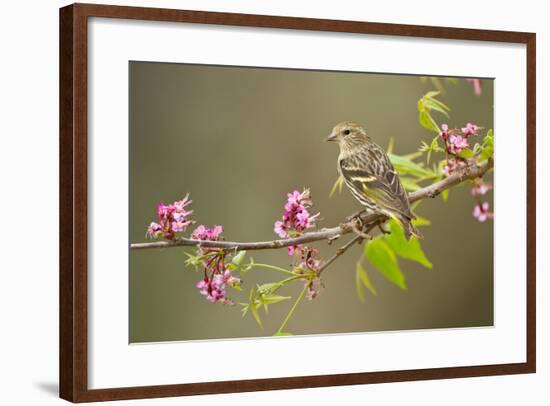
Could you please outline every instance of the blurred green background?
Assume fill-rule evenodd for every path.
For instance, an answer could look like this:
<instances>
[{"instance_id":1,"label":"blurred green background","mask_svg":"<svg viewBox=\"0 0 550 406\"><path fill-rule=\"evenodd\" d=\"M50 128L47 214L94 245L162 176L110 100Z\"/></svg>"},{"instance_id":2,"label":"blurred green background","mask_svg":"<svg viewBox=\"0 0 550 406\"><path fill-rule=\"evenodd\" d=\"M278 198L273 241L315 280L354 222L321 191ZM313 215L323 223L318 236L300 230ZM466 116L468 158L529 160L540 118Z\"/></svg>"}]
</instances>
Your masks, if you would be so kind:
<instances>
[{"instance_id":1,"label":"blurred green background","mask_svg":"<svg viewBox=\"0 0 550 406\"><path fill-rule=\"evenodd\" d=\"M348 120L361 123L377 143L386 148L391 136L395 141L395 154L416 152L421 140L430 141L433 135L418 124L417 100L429 90L434 90L434 82L416 76L131 62L130 69L130 242L144 242L147 225L155 219L158 201L169 203L190 193L196 224L223 225L226 240L248 241L274 239L273 223L280 218L287 192L305 187L311 188L315 212L321 211L322 220L318 227L332 227L360 207L347 190L329 199L329 192L336 178L337 145L322 142L337 122ZM360 303L355 290L355 265L363 250L356 245L323 273L324 288L316 300L302 302L285 330L297 334L313 334L457 327L488 326L493 324L493 225L491 221L480 224L471 215L474 204L469 185L451 189L449 202L439 198L425 202L415 211L432 221L432 226L422 229L424 250L435 266L429 270L409 261L399 260L409 289L402 291L364 262L378 295L367 294L365 303ZM264 336L274 334L293 303L289 301L271 306L262 331L250 315L242 319L240 307L209 303L194 286L202 274L184 266L184 248L130 251L130 342L142 342ZM487 128L493 127L493 80L483 80L483 94L475 96L471 84L460 78L455 85L444 81L446 92L439 98L452 108L450 120L435 114L439 122L459 127L470 121ZM230 298L244 302L251 286L280 279L278 272L257 269L245 274L242 294L228 288ZM285 249L251 253L256 261L284 266L291 264ZM327 259L345 239L331 247L324 243L315 244ZM296 297L303 284L298 283L280 292Z\"/></svg>"}]
</instances>

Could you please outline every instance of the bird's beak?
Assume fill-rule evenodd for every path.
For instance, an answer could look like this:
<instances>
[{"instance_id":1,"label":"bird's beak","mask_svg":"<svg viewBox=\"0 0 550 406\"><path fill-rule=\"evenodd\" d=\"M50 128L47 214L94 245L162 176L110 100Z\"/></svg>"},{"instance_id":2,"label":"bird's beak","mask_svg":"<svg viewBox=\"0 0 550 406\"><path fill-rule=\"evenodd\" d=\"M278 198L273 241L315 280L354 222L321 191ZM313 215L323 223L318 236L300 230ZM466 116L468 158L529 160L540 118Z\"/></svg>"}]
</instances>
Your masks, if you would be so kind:
<instances>
[{"instance_id":1,"label":"bird's beak","mask_svg":"<svg viewBox=\"0 0 550 406\"><path fill-rule=\"evenodd\" d=\"M336 135L333 131L325 140L327 142L331 141L335 141L337 136Z\"/></svg>"}]
</instances>

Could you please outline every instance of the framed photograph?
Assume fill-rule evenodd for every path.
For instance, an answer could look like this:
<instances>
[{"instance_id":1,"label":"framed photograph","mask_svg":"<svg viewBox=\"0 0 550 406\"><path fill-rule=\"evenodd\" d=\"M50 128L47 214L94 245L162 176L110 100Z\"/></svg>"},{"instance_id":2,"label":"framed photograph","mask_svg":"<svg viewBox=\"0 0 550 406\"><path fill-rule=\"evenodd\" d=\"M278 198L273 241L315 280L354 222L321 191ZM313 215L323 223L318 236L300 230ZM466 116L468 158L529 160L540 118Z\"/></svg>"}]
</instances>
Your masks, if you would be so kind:
<instances>
[{"instance_id":1,"label":"framed photograph","mask_svg":"<svg viewBox=\"0 0 550 406\"><path fill-rule=\"evenodd\" d=\"M535 372L535 34L527 33L84 4L75 4L60 9L60 397L75 402L98 401L404 381Z\"/></svg>"}]
</instances>

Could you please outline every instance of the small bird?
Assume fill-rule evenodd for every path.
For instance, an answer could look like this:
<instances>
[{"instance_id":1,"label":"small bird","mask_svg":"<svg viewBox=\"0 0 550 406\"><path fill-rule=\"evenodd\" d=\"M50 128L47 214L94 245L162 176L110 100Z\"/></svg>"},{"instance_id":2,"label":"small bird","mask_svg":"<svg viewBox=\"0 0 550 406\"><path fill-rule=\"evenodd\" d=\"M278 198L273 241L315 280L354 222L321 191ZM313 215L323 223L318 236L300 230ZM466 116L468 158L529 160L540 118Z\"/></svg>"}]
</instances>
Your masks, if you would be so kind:
<instances>
[{"instance_id":1,"label":"small bird","mask_svg":"<svg viewBox=\"0 0 550 406\"><path fill-rule=\"evenodd\" d=\"M410 222L416 217L411 210L407 194L385 150L371 140L364 128L354 122L341 122L335 126L326 140L338 142L340 149L338 160L338 172L343 178L346 185L354 196L369 212L382 214L398 220L402 227L408 241L413 235L421 239L421 235Z\"/></svg>"}]
</instances>

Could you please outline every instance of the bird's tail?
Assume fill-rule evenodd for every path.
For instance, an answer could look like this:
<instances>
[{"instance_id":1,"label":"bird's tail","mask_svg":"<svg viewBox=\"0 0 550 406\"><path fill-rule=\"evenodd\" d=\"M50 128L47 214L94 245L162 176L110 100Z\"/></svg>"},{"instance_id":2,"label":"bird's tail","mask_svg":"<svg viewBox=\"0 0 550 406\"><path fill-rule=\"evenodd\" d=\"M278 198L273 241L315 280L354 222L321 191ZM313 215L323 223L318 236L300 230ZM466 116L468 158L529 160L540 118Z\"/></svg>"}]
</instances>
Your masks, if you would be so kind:
<instances>
[{"instance_id":1,"label":"bird's tail","mask_svg":"<svg viewBox=\"0 0 550 406\"><path fill-rule=\"evenodd\" d=\"M411 218L404 217L400 217L399 220L401 224L405 234L406 239L409 240L413 236L420 239L424 236L413 226Z\"/></svg>"}]
</instances>

